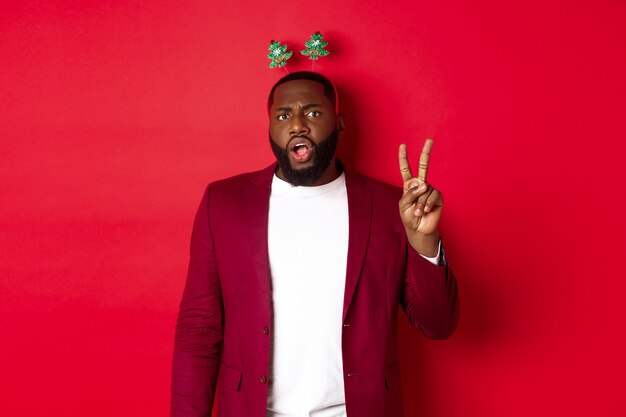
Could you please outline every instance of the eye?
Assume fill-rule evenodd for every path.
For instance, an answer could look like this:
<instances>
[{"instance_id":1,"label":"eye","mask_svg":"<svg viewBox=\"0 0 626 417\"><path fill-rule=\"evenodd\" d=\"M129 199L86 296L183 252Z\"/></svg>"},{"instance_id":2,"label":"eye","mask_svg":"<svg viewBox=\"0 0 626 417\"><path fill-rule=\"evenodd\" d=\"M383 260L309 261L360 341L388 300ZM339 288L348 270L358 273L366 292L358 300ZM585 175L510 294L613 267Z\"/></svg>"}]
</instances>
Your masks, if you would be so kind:
<instances>
[{"instance_id":1,"label":"eye","mask_svg":"<svg viewBox=\"0 0 626 417\"><path fill-rule=\"evenodd\" d=\"M313 111L308 112L307 115L309 117L315 118L320 116L322 114L318 111L313 110Z\"/></svg>"},{"instance_id":2,"label":"eye","mask_svg":"<svg viewBox=\"0 0 626 417\"><path fill-rule=\"evenodd\" d=\"M283 113L284 114L279 114L277 117L277 118L279 121L283 121L288 119L288 115Z\"/></svg>"}]
</instances>

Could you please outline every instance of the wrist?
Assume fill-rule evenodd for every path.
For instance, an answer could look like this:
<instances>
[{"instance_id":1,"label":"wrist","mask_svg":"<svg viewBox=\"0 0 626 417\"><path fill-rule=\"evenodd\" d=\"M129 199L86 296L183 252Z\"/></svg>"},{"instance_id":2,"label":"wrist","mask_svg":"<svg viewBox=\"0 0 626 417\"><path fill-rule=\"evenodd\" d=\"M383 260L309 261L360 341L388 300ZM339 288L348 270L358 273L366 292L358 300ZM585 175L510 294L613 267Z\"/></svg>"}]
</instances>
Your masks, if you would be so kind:
<instances>
[{"instance_id":1,"label":"wrist","mask_svg":"<svg viewBox=\"0 0 626 417\"><path fill-rule=\"evenodd\" d=\"M407 230L407 236L408 242L414 250L415 250L420 254L427 257L435 257L437 254L439 249L440 235L437 230L434 234L425 234Z\"/></svg>"}]
</instances>

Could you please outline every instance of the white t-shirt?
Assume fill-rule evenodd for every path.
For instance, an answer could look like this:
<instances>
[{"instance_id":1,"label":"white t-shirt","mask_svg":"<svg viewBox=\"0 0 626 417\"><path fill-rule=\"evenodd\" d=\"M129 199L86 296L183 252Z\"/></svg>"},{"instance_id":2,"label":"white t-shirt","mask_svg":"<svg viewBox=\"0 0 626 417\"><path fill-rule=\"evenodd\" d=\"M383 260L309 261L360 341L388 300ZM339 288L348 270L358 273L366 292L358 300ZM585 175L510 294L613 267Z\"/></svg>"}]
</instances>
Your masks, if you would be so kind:
<instances>
[{"instance_id":1,"label":"white t-shirt","mask_svg":"<svg viewBox=\"0 0 626 417\"><path fill-rule=\"evenodd\" d=\"M313 187L295 187L274 175L271 191L268 226L268 242L273 308L273 323L268 402L268 416L310 417L345 416L345 408L341 343L342 317L348 246L348 205L344 173L336 179L325 185Z\"/></svg>"}]
</instances>

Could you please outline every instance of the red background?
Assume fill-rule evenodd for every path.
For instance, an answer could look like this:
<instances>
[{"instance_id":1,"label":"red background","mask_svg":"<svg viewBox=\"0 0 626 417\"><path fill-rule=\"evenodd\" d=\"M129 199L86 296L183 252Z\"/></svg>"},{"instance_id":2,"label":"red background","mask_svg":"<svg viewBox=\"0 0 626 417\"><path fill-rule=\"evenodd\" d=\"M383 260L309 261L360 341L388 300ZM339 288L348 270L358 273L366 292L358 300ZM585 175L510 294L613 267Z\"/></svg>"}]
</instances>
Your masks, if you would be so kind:
<instances>
[{"instance_id":1,"label":"red background","mask_svg":"<svg viewBox=\"0 0 626 417\"><path fill-rule=\"evenodd\" d=\"M625 416L626 287L623 270L625 147L626 4L622 1L568 2L378 2L318 0L314 2L204 1L120 1L17 1L0 5L0 416L164 416L168 413L170 368L175 318L185 276L193 215L207 181L267 166L273 159L267 142L266 93L283 70L267 70L266 48L270 39L286 40L297 53L312 31L323 31L331 54L315 68L335 79L343 94L348 130L340 149L348 164L374 177L398 184L397 145L406 140L414 163L424 138L435 138L430 178L446 195L443 230L449 257L459 279L462 308L459 330L448 342L428 341L401 322L407 416ZM293 58L292 70L309 68L308 63Z\"/></svg>"}]
</instances>

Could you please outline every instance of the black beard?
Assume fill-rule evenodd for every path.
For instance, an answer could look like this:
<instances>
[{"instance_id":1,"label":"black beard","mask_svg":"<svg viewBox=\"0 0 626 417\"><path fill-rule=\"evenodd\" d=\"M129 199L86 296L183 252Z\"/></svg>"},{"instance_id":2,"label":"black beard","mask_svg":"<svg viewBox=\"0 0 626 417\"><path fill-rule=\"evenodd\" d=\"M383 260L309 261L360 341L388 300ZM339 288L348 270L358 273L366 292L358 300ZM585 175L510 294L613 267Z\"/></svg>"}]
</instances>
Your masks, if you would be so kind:
<instances>
[{"instance_id":1,"label":"black beard","mask_svg":"<svg viewBox=\"0 0 626 417\"><path fill-rule=\"evenodd\" d=\"M286 148L282 148L276 144L270 136L270 143L278 163L287 182L294 186L311 186L321 177L329 166L335 155L339 136L337 128L336 127L330 135L318 144L312 143L313 161L313 165L309 167L300 169L294 169L291 164L289 158L289 150Z\"/></svg>"}]
</instances>

